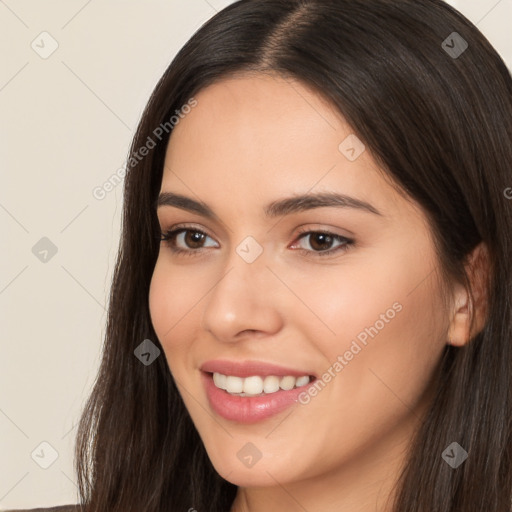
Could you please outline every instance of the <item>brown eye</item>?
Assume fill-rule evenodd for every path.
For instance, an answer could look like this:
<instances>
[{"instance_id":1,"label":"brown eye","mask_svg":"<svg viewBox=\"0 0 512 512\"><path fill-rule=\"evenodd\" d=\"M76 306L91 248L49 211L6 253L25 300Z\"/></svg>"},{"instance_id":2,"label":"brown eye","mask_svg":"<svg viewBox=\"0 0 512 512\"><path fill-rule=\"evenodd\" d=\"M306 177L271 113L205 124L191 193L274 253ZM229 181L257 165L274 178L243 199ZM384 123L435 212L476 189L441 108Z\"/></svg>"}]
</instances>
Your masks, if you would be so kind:
<instances>
[{"instance_id":1,"label":"brown eye","mask_svg":"<svg viewBox=\"0 0 512 512\"><path fill-rule=\"evenodd\" d=\"M189 228L177 228L163 233L160 240L166 242L174 253L186 253L190 255L197 254L205 247L204 244L207 238L211 238L201 230Z\"/></svg>"},{"instance_id":2,"label":"brown eye","mask_svg":"<svg viewBox=\"0 0 512 512\"><path fill-rule=\"evenodd\" d=\"M307 253L312 253L316 256L322 256L329 255L336 252L345 251L349 248L354 245L355 241L342 236L329 232L319 231L305 231L298 237L299 243L304 239L309 239L309 245L311 249L304 248L303 244L298 249ZM331 246L336 242L340 243L334 247Z\"/></svg>"},{"instance_id":3,"label":"brown eye","mask_svg":"<svg viewBox=\"0 0 512 512\"><path fill-rule=\"evenodd\" d=\"M184 230L185 234L183 239L186 245L190 248L196 248L194 249L200 248L202 243L203 243L206 236L203 232L188 230Z\"/></svg>"},{"instance_id":4,"label":"brown eye","mask_svg":"<svg viewBox=\"0 0 512 512\"><path fill-rule=\"evenodd\" d=\"M310 246L315 250L321 251L330 249L334 239L331 235L323 233L315 233L310 236Z\"/></svg>"}]
</instances>

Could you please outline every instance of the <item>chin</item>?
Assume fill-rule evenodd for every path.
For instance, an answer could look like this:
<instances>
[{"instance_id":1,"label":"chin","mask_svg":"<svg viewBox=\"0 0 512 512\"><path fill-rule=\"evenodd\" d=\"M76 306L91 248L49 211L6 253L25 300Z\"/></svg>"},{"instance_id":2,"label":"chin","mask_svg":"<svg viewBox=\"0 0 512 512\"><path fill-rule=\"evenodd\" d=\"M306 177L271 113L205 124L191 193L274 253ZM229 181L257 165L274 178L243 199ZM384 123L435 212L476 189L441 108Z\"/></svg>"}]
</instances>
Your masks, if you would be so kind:
<instances>
[{"instance_id":1,"label":"chin","mask_svg":"<svg viewBox=\"0 0 512 512\"><path fill-rule=\"evenodd\" d=\"M220 476L229 482L240 487L269 487L274 486L278 483L286 483L289 479L291 475L284 475L281 473L276 471L260 468L252 467L254 468L238 468L229 470L220 474Z\"/></svg>"},{"instance_id":2,"label":"chin","mask_svg":"<svg viewBox=\"0 0 512 512\"><path fill-rule=\"evenodd\" d=\"M236 455L228 460L224 457L216 459L210 459L216 471L222 478L235 485L243 487L263 487L274 486L278 483L285 483L296 477L290 471L293 466L290 461L284 459L278 464L270 459L266 459L262 458L250 467L241 462Z\"/></svg>"}]
</instances>

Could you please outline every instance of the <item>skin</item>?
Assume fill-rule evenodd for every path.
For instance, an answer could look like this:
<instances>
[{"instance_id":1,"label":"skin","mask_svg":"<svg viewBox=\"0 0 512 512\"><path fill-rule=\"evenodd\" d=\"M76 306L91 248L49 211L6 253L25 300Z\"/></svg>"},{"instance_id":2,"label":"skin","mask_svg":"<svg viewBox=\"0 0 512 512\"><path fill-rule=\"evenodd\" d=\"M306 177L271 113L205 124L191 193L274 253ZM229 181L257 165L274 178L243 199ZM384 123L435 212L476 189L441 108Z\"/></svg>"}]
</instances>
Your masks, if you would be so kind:
<instances>
[{"instance_id":1,"label":"skin","mask_svg":"<svg viewBox=\"0 0 512 512\"><path fill-rule=\"evenodd\" d=\"M182 249L201 252L192 256L173 254L168 243L162 242L151 283L149 301L152 321L170 369L214 467L222 477L240 487L232 511L386 511L410 438L419 425L432 394L431 380L446 342L463 346L469 335L468 297L463 286L451 285L449 303L445 308L429 224L419 207L399 194L382 175L368 149L352 162L337 147L353 131L331 105L304 85L267 75L243 75L220 81L196 94L198 105L175 127L167 151L161 191L172 191L206 203L218 216L218 221L168 205L157 209L162 232L184 222L190 225L189 239L179 235L175 243ZM298 404L269 419L248 426L223 419L210 408L198 369L207 360L220 358L240 361L256 359L310 371L321 377L348 348L359 333L374 324L396 302L403 307L307 405ZM263 208L269 202L299 193L336 191L371 203L382 215L346 208L324 207L271 219L264 218ZM355 240L355 245L322 258L320 252L342 246L336 239L323 246L311 235L298 236L299 226L315 232L326 230ZM252 264L241 258L235 248L249 235L261 245L263 252ZM251 469L239 461L237 452L250 441L263 456ZM209 237L193 246L193 229L204 231Z\"/></svg>"}]
</instances>

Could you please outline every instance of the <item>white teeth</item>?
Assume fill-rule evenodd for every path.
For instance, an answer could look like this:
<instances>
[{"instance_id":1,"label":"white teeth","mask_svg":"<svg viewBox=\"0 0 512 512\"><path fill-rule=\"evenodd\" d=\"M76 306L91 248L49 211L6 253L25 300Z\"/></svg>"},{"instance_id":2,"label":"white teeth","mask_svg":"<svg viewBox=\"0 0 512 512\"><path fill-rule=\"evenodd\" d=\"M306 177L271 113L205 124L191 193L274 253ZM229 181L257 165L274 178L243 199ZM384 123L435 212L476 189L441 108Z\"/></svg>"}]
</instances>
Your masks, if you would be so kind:
<instances>
[{"instance_id":1,"label":"white teeth","mask_svg":"<svg viewBox=\"0 0 512 512\"><path fill-rule=\"evenodd\" d=\"M278 391L280 386L280 380L278 377L274 376L267 376L264 381L263 384L263 389L265 393L272 393Z\"/></svg>"},{"instance_id":2,"label":"white teeth","mask_svg":"<svg viewBox=\"0 0 512 512\"><path fill-rule=\"evenodd\" d=\"M296 383L295 385L298 387L303 386L309 383L309 379L310 380L308 376L304 376L297 378Z\"/></svg>"},{"instance_id":3,"label":"white teeth","mask_svg":"<svg viewBox=\"0 0 512 512\"><path fill-rule=\"evenodd\" d=\"M243 385L244 379L234 376L226 376L226 390L230 393L239 393L243 392Z\"/></svg>"},{"instance_id":4,"label":"white teeth","mask_svg":"<svg viewBox=\"0 0 512 512\"><path fill-rule=\"evenodd\" d=\"M214 373L213 375L213 379L216 386L217 387L224 390L226 389L226 376L222 374L218 373Z\"/></svg>"},{"instance_id":5,"label":"white teeth","mask_svg":"<svg viewBox=\"0 0 512 512\"><path fill-rule=\"evenodd\" d=\"M263 389L263 379L258 376L251 376L243 379L243 392L247 394L256 395L262 393Z\"/></svg>"},{"instance_id":6,"label":"white teeth","mask_svg":"<svg viewBox=\"0 0 512 512\"><path fill-rule=\"evenodd\" d=\"M280 388L284 390L288 390L293 389L294 385L295 387L296 378L292 376L285 376L281 378L280 384Z\"/></svg>"},{"instance_id":7,"label":"white teeth","mask_svg":"<svg viewBox=\"0 0 512 512\"><path fill-rule=\"evenodd\" d=\"M309 376L302 376L297 378L293 376L283 376L285 377L269 376L264 377L256 376L251 376L246 378L242 378L234 376L229 376L214 372L213 379L215 386L228 392L228 393L240 396L254 396L264 394L268 394L276 392L280 389L285 390L290 390L296 387L304 386L310 382Z\"/></svg>"}]
</instances>

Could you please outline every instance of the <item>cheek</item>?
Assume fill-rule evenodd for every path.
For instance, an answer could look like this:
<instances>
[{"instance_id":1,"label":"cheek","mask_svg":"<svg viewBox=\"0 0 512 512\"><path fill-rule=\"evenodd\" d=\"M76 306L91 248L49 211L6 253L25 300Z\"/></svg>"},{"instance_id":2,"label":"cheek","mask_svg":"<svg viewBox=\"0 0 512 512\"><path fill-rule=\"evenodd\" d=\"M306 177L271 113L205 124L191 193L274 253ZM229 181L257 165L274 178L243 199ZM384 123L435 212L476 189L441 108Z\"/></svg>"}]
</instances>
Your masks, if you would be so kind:
<instances>
[{"instance_id":1,"label":"cheek","mask_svg":"<svg viewBox=\"0 0 512 512\"><path fill-rule=\"evenodd\" d=\"M392 268L371 270L358 275L354 274L347 283L338 304L344 304L338 310L338 317L332 314L329 321L337 333L337 342L324 348L333 362L341 354L344 360L338 389L340 402L350 396L349 402L361 411L372 410L383 418L394 410L398 415L406 403L412 407L420 400L429 384L429 380L443 349L444 312L440 306L440 291L432 274L428 277L431 267L427 262L414 266L405 258L400 265L400 258Z\"/></svg>"},{"instance_id":2,"label":"cheek","mask_svg":"<svg viewBox=\"0 0 512 512\"><path fill-rule=\"evenodd\" d=\"M207 290L203 290L197 277L192 277L190 273L184 272L174 266L173 268L165 261L165 257L159 256L152 277L149 292L149 307L152 324L160 342L167 356L186 350L190 339L190 325L199 325L199 321L196 317L198 310L197 306Z\"/></svg>"},{"instance_id":3,"label":"cheek","mask_svg":"<svg viewBox=\"0 0 512 512\"><path fill-rule=\"evenodd\" d=\"M340 384L332 386L342 403L350 396L350 403L369 403L382 403L397 400L390 388L413 403L417 400L425 388L443 349L444 311L441 306L441 292L432 273L435 261L432 251L426 245L422 259L402 247L401 251L388 250L389 257L383 258L384 251L357 267L348 264L335 275L331 266L316 275L315 281L298 277L293 288L304 299L309 311L299 304L294 316L296 325L324 356L324 371L330 371L341 377L334 379Z\"/></svg>"},{"instance_id":4,"label":"cheek","mask_svg":"<svg viewBox=\"0 0 512 512\"><path fill-rule=\"evenodd\" d=\"M163 269L159 258L157 261L152 277L149 290L149 310L153 327L162 345L164 341L164 334L172 325L172 319L168 315L175 308L169 306L169 301L171 298L168 293L170 283Z\"/></svg>"},{"instance_id":5,"label":"cheek","mask_svg":"<svg viewBox=\"0 0 512 512\"><path fill-rule=\"evenodd\" d=\"M327 384L307 407L331 411L323 424L315 424L319 438L343 440L345 447L360 448L362 438L370 443L405 423L414 408L424 404L425 392L429 389L429 381L442 351L443 312L439 305L440 289L435 285L434 274L426 279L430 268L427 261L420 266L406 265L405 254L401 265L398 258L394 266L385 268L377 263L367 266L364 271L352 270L339 275L340 279L322 279L309 285L303 296L308 298L308 305L334 333L309 314L296 317L300 329L324 356L324 374L320 376ZM339 450L325 449L319 440L318 452L325 450L325 463L337 464L340 454ZM316 438L307 442L316 443Z\"/></svg>"}]
</instances>

